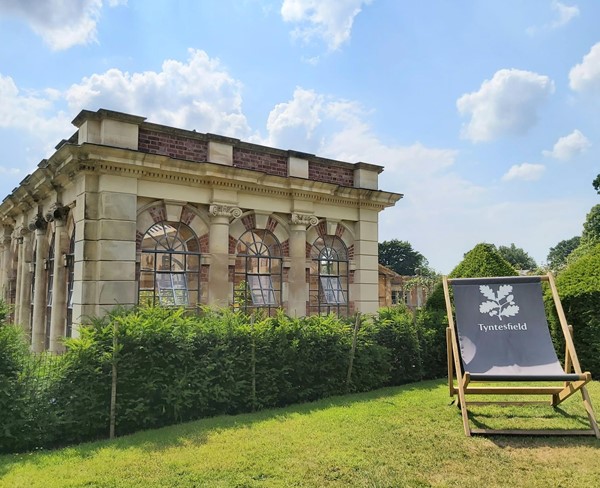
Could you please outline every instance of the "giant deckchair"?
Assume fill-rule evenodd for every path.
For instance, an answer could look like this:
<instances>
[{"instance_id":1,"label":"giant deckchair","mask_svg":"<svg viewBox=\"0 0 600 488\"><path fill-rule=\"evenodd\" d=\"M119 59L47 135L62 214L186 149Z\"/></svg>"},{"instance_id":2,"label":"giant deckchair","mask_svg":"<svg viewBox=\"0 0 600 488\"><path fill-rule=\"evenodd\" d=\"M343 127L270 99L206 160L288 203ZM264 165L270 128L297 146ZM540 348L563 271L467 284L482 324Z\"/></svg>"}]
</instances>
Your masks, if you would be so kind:
<instances>
[{"instance_id":1,"label":"giant deckchair","mask_svg":"<svg viewBox=\"0 0 600 488\"><path fill-rule=\"evenodd\" d=\"M572 338L572 330L567 323L553 277L549 274L545 276L443 279L443 283L449 326L447 330L448 370L448 380L451 396L458 394L465 434L540 435L594 435L600 439L600 433L588 392L585 386L591 379L590 372L582 372ZM550 405L555 407L579 390L589 419L590 429L562 430L508 430L472 429L469 424L467 395L550 395ZM564 367L560 365L549 331L543 300L541 281L548 281L565 341L566 347ZM492 403L506 405L543 402L535 401L502 402L490 401L486 402L468 402L472 404ZM528 386L515 386L508 384L514 382L526 382ZM556 382L558 386L547 386L549 382ZM484 382L484 387L475 385ZM452 285L452 295L448 285Z\"/></svg>"}]
</instances>

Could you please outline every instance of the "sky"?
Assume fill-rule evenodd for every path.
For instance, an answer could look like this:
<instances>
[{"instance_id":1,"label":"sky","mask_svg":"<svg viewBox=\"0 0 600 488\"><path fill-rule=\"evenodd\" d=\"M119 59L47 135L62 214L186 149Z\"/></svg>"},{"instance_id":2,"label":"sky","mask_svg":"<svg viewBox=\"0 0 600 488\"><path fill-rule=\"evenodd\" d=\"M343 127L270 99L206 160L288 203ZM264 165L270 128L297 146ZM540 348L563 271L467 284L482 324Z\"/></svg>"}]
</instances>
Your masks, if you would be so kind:
<instances>
[{"instance_id":1,"label":"sky","mask_svg":"<svg viewBox=\"0 0 600 488\"><path fill-rule=\"evenodd\" d=\"M349 162L367 162L385 167L379 178L379 189L405 195L398 203L380 214L379 241L397 239L409 241L439 273L448 273L477 242L520 246L541 264L556 243L580 234L586 215L600 200L591 183L600 170L600 3L596 0L458 0L276 0L0 0L0 199L6 196L53 151L56 144L76 132L70 121L82 110L110 109L146 117L149 122L229 136L282 149L291 149Z\"/></svg>"}]
</instances>

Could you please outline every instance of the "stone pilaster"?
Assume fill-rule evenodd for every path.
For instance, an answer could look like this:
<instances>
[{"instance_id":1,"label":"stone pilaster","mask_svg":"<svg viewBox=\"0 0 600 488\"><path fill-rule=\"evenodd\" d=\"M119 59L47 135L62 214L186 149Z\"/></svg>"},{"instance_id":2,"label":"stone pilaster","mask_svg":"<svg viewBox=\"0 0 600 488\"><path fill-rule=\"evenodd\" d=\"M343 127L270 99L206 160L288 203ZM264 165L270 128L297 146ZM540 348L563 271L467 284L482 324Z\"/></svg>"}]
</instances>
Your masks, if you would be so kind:
<instances>
[{"instance_id":1,"label":"stone pilaster","mask_svg":"<svg viewBox=\"0 0 600 488\"><path fill-rule=\"evenodd\" d=\"M351 287L351 297L354 297L355 309L363 313L376 313L379 307L378 298L378 212L374 210L361 209L359 211L359 220L356 225L355 240L355 250L354 259L356 264L356 268L354 278L354 283Z\"/></svg>"},{"instance_id":2,"label":"stone pilaster","mask_svg":"<svg viewBox=\"0 0 600 488\"><path fill-rule=\"evenodd\" d=\"M46 273L44 268L44 264L46 253L46 232L47 224L40 214L34 221L30 223L29 228L35 231L35 244L36 250L35 273L35 278L32 329L32 348L33 352L42 352L45 348L45 322L46 300Z\"/></svg>"},{"instance_id":3,"label":"stone pilaster","mask_svg":"<svg viewBox=\"0 0 600 488\"><path fill-rule=\"evenodd\" d=\"M9 291L10 269L11 245L12 240L11 236L13 228L7 225L3 225L3 230L1 238L2 251L1 256L1 261L2 269L0 275L0 288L2 292L2 297L6 303L10 303Z\"/></svg>"},{"instance_id":4,"label":"stone pilaster","mask_svg":"<svg viewBox=\"0 0 600 488\"><path fill-rule=\"evenodd\" d=\"M74 211L75 231L73 317L73 336L77 337L77 326L84 318L100 316L118 306L133 306L137 300L137 287L135 275L136 252L137 178L107 175L82 174L77 182L77 196Z\"/></svg>"},{"instance_id":5,"label":"stone pilaster","mask_svg":"<svg viewBox=\"0 0 600 488\"><path fill-rule=\"evenodd\" d=\"M211 219L209 233L209 250L210 256L208 300L209 305L217 307L227 307L229 304L229 290L229 223L232 218L239 218L242 214L241 209L231 206L214 204L209 206L209 212Z\"/></svg>"},{"instance_id":6,"label":"stone pilaster","mask_svg":"<svg viewBox=\"0 0 600 488\"><path fill-rule=\"evenodd\" d=\"M289 244L290 264L288 288L288 314L292 316L298 317L306 315L307 308L306 304L308 300L308 284L306 281L306 232L307 226L312 226L317 225L318 221L317 216L304 214L292 213L290 221L290 233Z\"/></svg>"},{"instance_id":7,"label":"stone pilaster","mask_svg":"<svg viewBox=\"0 0 600 488\"><path fill-rule=\"evenodd\" d=\"M32 274L30 270L32 245L31 244L32 232L27 228L21 228L21 240L20 249L21 253L19 261L19 273L21 277L17 291L16 306L17 319L16 322L22 325L28 336L31 337L31 284Z\"/></svg>"}]
</instances>

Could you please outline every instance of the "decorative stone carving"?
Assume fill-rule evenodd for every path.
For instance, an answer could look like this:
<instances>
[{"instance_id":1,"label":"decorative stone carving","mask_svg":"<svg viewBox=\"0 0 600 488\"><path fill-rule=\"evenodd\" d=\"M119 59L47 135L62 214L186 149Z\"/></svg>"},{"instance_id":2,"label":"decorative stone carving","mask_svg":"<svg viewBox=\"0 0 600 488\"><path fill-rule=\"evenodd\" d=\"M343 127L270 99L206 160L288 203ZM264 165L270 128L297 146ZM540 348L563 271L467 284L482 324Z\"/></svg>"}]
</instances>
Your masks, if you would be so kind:
<instances>
[{"instance_id":1,"label":"decorative stone carving","mask_svg":"<svg viewBox=\"0 0 600 488\"><path fill-rule=\"evenodd\" d=\"M33 231L38 230L45 230L47 227L47 222L44 218L41 213L35 216L33 220L29 222L28 227L29 230L33 232Z\"/></svg>"},{"instance_id":2,"label":"decorative stone carving","mask_svg":"<svg viewBox=\"0 0 600 488\"><path fill-rule=\"evenodd\" d=\"M318 223L318 218L313 215L305 214L291 213L291 224L302 225L316 226Z\"/></svg>"},{"instance_id":3,"label":"decorative stone carving","mask_svg":"<svg viewBox=\"0 0 600 488\"><path fill-rule=\"evenodd\" d=\"M243 213L241 209L237 207L222 205L214 204L209 206L209 214L216 217L230 217L237 218L241 217L242 213Z\"/></svg>"},{"instance_id":4,"label":"decorative stone carving","mask_svg":"<svg viewBox=\"0 0 600 488\"><path fill-rule=\"evenodd\" d=\"M65 206L58 202L51 206L45 216L46 222L52 222L56 220L64 221L69 212L69 207Z\"/></svg>"}]
</instances>

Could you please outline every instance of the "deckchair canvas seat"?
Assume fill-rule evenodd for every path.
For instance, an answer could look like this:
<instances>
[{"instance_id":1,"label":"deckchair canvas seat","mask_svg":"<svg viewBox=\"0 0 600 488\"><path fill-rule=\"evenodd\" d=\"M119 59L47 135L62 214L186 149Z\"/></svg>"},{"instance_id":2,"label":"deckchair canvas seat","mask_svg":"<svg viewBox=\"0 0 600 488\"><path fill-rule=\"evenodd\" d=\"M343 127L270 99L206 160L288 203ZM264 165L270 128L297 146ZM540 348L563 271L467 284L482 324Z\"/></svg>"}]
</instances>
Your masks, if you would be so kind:
<instances>
[{"instance_id":1,"label":"deckchair canvas seat","mask_svg":"<svg viewBox=\"0 0 600 488\"><path fill-rule=\"evenodd\" d=\"M563 431L567 434L600 436L590 399L585 386L591 379L591 374L581 370L571 335L552 275L546 276L449 279L445 276L443 281L449 325L447 332L448 352L448 378L451 397L458 393L465 434L480 433L520 434L524 431L492 431L488 429L472 430L469 425L466 394L551 395L551 405L555 406L580 390L590 423L591 430ZM566 345L565 363L563 367L559 361L549 332L541 286L542 281L549 281ZM472 386L476 383L511 382L563 382L562 386L514 386L484 387ZM525 431L537 434L560 434L562 431ZM453 303L448 285L452 286ZM455 374L458 385L453 384ZM505 404L511 402L486 402Z\"/></svg>"}]
</instances>

